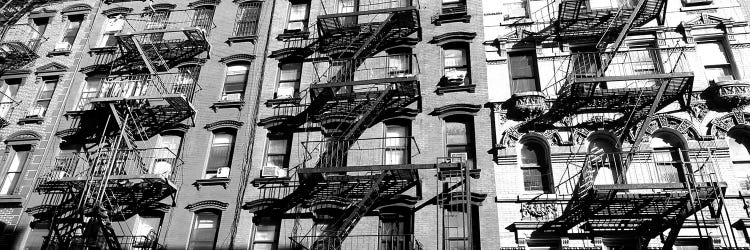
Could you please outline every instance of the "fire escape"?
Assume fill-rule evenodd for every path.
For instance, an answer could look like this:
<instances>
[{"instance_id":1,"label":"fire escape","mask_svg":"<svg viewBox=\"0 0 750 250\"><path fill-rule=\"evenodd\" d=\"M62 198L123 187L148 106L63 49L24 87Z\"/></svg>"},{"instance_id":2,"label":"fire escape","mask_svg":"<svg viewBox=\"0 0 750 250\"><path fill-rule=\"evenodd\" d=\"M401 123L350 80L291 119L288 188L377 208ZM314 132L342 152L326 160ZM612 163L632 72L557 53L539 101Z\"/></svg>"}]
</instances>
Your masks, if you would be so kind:
<instances>
[{"instance_id":1,"label":"fire escape","mask_svg":"<svg viewBox=\"0 0 750 250\"><path fill-rule=\"evenodd\" d=\"M148 232L132 232L129 223L134 216L142 212L170 208L162 200L171 197L173 207L179 185L182 161L174 150L154 144L154 136L165 130L182 126L185 121L193 117L196 112L191 103L197 84L197 75L174 73L173 66L209 50L206 34L210 26L194 22L194 10L155 11L126 15L124 29L116 35L121 58L112 62L110 75L103 79L97 93L87 99L69 132L63 135L65 142L82 146L76 152L60 154L51 165L42 168L36 191L44 195L44 205L32 208L35 215L48 216L51 231L44 244L45 249L160 249L158 227ZM119 67L133 69L124 73Z\"/></svg>"},{"instance_id":2,"label":"fire escape","mask_svg":"<svg viewBox=\"0 0 750 250\"><path fill-rule=\"evenodd\" d=\"M258 217L280 218L287 215L313 214L315 225L311 230L302 229L297 216L288 243L293 249L354 249L359 244L384 244L393 249L421 249L420 244L410 235L350 235L359 221L378 207L414 187L420 188L418 169L457 168L463 164L452 163L436 164L413 164L408 160L419 150L411 137L361 138L366 129L380 122L389 115L400 112L420 98L417 58L409 52L396 54L384 53L387 49L403 43L420 39L421 31L417 2L393 0L336 1L321 0L324 13L317 16L317 22L307 28L304 38L286 38L284 48L273 52L270 56L281 61L301 61L309 56L313 62L316 76L309 88L286 99L269 101L274 109L274 116L261 119L261 124L290 131L295 130L307 131L308 138L317 138L313 134L322 133L323 139L306 139L300 145L305 156L301 164L281 170L283 174L255 179L252 183L261 190L260 197L243 205ZM395 160L383 155L390 145L408 152L403 159Z\"/></svg>"},{"instance_id":3,"label":"fire escape","mask_svg":"<svg viewBox=\"0 0 750 250\"><path fill-rule=\"evenodd\" d=\"M535 232L541 235L573 235L577 232L594 237L610 235L630 235L639 239L638 244L645 250L652 239L661 236L664 249L671 249L685 221L693 217L699 225L706 219L721 218L723 206L723 190L726 186L718 178L715 172L715 149L704 147L699 149L643 150L641 143L658 111L677 101L683 111L687 109L694 76L684 55L684 48L629 48L624 45L625 39L633 29L653 21L663 23L667 0L612 0L607 8L590 6L594 3L601 4L608 1L563 0L550 2L547 6L534 13L533 18L548 22L519 26L520 42L534 44L552 42L588 41L595 45L588 51L572 51L559 70L564 76L553 81L544 89L549 107L538 115L531 117L521 126L522 131L554 128L573 130L577 128L611 128L618 137L619 143L630 144L630 149L622 152L587 152L585 148L571 154L587 155L584 160L569 156L564 176L555 176L559 181L552 191L559 197L571 197L567 202L545 200L540 197L529 203L554 208L555 215ZM603 182L604 168L611 169L611 180ZM670 168L670 173L659 172Z\"/></svg>"},{"instance_id":4,"label":"fire escape","mask_svg":"<svg viewBox=\"0 0 750 250\"><path fill-rule=\"evenodd\" d=\"M35 8L50 2L46 0L6 0L0 2L0 76L7 71L21 69L38 58L37 49L40 44L45 38L30 24L16 24L20 19ZM15 91L6 90L10 87L7 87L0 92L0 128L9 125L13 112L19 104L19 101L15 100Z\"/></svg>"}]
</instances>

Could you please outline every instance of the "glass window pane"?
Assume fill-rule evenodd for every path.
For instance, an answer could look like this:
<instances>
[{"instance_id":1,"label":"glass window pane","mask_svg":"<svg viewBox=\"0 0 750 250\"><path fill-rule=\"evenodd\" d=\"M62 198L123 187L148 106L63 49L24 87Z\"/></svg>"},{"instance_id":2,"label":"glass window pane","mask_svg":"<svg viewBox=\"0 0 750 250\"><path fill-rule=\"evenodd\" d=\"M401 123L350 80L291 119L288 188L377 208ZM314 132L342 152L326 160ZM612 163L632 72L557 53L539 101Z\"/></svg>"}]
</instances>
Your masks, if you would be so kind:
<instances>
[{"instance_id":1,"label":"glass window pane","mask_svg":"<svg viewBox=\"0 0 750 250\"><path fill-rule=\"evenodd\" d=\"M465 50L463 49L445 49L444 51L445 67L463 67L467 65L466 59L465 56Z\"/></svg>"},{"instance_id":2,"label":"glass window pane","mask_svg":"<svg viewBox=\"0 0 750 250\"><path fill-rule=\"evenodd\" d=\"M527 164L532 165L536 165L538 166L540 162L538 158L544 157L544 152L541 147L536 144L523 144L522 148L521 149L521 163L525 165Z\"/></svg>"},{"instance_id":3,"label":"glass window pane","mask_svg":"<svg viewBox=\"0 0 750 250\"><path fill-rule=\"evenodd\" d=\"M467 133L467 127L465 123L455 122L446 122L446 136L447 144L451 145L454 144L468 144Z\"/></svg>"},{"instance_id":4,"label":"glass window pane","mask_svg":"<svg viewBox=\"0 0 750 250\"><path fill-rule=\"evenodd\" d=\"M214 135L213 144L231 144L233 139L233 135L226 133L215 133Z\"/></svg>"},{"instance_id":5,"label":"glass window pane","mask_svg":"<svg viewBox=\"0 0 750 250\"><path fill-rule=\"evenodd\" d=\"M307 5L306 3L304 4L293 4L290 9L289 20L302 20L306 19L307 13Z\"/></svg>"},{"instance_id":6,"label":"glass window pane","mask_svg":"<svg viewBox=\"0 0 750 250\"><path fill-rule=\"evenodd\" d=\"M699 57L704 65L729 64L727 57L725 49L723 45L720 41L712 41L710 42L699 42L696 47Z\"/></svg>"},{"instance_id":7,"label":"glass window pane","mask_svg":"<svg viewBox=\"0 0 750 250\"><path fill-rule=\"evenodd\" d=\"M300 75L301 71L301 64L299 63L289 63L287 64L283 64L279 67L281 68L280 81L295 81L299 80Z\"/></svg>"},{"instance_id":8,"label":"glass window pane","mask_svg":"<svg viewBox=\"0 0 750 250\"><path fill-rule=\"evenodd\" d=\"M287 150L287 140L285 139L274 139L269 141L269 154L286 154Z\"/></svg>"},{"instance_id":9,"label":"glass window pane","mask_svg":"<svg viewBox=\"0 0 750 250\"><path fill-rule=\"evenodd\" d=\"M12 194L13 190L14 189L20 175L19 173L7 173L1 187L0 188L0 195L8 195Z\"/></svg>"},{"instance_id":10,"label":"glass window pane","mask_svg":"<svg viewBox=\"0 0 750 250\"><path fill-rule=\"evenodd\" d=\"M529 54L511 54L510 56L511 74L513 78L526 78L535 77L534 62L535 64L534 56Z\"/></svg>"}]
</instances>

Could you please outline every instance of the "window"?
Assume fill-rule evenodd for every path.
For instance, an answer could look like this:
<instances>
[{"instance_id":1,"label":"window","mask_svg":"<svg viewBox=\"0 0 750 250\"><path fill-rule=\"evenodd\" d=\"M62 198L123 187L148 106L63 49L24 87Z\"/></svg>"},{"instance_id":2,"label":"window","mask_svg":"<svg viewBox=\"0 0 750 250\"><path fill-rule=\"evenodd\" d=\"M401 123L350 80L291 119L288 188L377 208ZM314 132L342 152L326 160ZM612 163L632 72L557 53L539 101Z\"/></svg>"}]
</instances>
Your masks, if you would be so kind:
<instances>
[{"instance_id":1,"label":"window","mask_svg":"<svg viewBox=\"0 0 750 250\"><path fill-rule=\"evenodd\" d=\"M288 24L287 25L286 32L295 32L306 31L308 23L309 13L309 2L300 2L298 3L292 3L289 12Z\"/></svg>"},{"instance_id":2,"label":"window","mask_svg":"<svg viewBox=\"0 0 750 250\"><path fill-rule=\"evenodd\" d=\"M145 14L149 20L146 25L146 30L161 30L166 29L172 11L165 9L158 9L156 10ZM150 42L158 42L163 40L164 32L155 32L148 36Z\"/></svg>"},{"instance_id":3,"label":"window","mask_svg":"<svg viewBox=\"0 0 750 250\"><path fill-rule=\"evenodd\" d=\"M413 233L413 214L408 212L384 212L381 209L380 218L379 234L380 236L380 246L377 250L392 250L409 249L411 242L410 238ZM403 209L402 207L397 209Z\"/></svg>"},{"instance_id":4,"label":"window","mask_svg":"<svg viewBox=\"0 0 750 250\"><path fill-rule=\"evenodd\" d=\"M623 183L621 171L622 171L621 158L620 154L616 150L615 144L610 140L599 138L597 138L590 141L588 153L589 153L589 160L597 169L594 183L598 185L607 184Z\"/></svg>"},{"instance_id":5,"label":"window","mask_svg":"<svg viewBox=\"0 0 750 250\"><path fill-rule=\"evenodd\" d=\"M478 206L457 202L457 204L443 206L442 226L444 237L444 245L442 249L447 250L469 250L478 249L479 235L479 227ZM447 185L442 188L447 189Z\"/></svg>"},{"instance_id":6,"label":"window","mask_svg":"<svg viewBox=\"0 0 750 250\"><path fill-rule=\"evenodd\" d=\"M278 237L280 225L280 220L277 219L264 217L259 219L257 224L255 225L255 229L253 235L253 250L275 250L277 246L278 242Z\"/></svg>"},{"instance_id":7,"label":"window","mask_svg":"<svg viewBox=\"0 0 750 250\"><path fill-rule=\"evenodd\" d=\"M91 109L90 101L94 98L96 98L100 91L101 87L101 78L87 78L76 107L74 110L78 111L82 111L86 110Z\"/></svg>"},{"instance_id":8,"label":"window","mask_svg":"<svg viewBox=\"0 0 750 250\"><path fill-rule=\"evenodd\" d=\"M236 63L234 64L228 64L227 69L226 76L224 86L224 92L222 97L222 101L240 101L244 99L244 93L248 79L249 71L249 64L243 63Z\"/></svg>"},{"instance_id":9,"label":"window","mask_svg":"<svg viewBox=\"0 0 750 250\"><path fill-rule=\"evenodd\" d=\"M458 5L465 5L465 0L442 0L442 4L444 8L447 7L454 7Z\"/></svg>"},{"instance_id":10,"label":"window","mask_svg":"<svg viewBox=\"0 0 750 250\"><path fill-rule=\"evenodd\" d=\"M43 85L41 90L39 93L35 106L31 109L27 115L27 117L44 117L51 101L59 79L56 75L55 77L42 77Z\"/></svg>"},{"instance_id":11,"label":"window","mask_svg":"<svg viewBox=\"0 0 750 250\"><path fill-rule=\"evenodd\" d=\"M409 126L401 124L386 124L385 127L385 164L389 165L408 164L410 159L409 147L410 143L410 130Z\"/></svg>"},{"instance_id":12,"label":"window","mask_svg":"<svg viewBox=\"0 0 750 250\"><path fill-rule=\"evenodd\" d=\"M157 239L158 231L162 221L163 215L155 215L139 215L137 219L133 233L134 236L136 236L133 242L135 246L151 246L152 242Z\"/></svg>"},{"instance_id":13,"label":"window","mask_svg":"<svg viewBox=\"0 0 750 250\"><path fill-rule=\"evenodd\" d=\"M527 17L528 15L527 4L526 0L509 0L511 1L506 1L503 5L504 9L506 13L504 18L514 18Z\"/></svg>"},{"instance_id":14,"label":"window","mask_svg":"<svg viewBox=\"0 0 750 250\"><path fill-rule=\"evenodd\" d=\"M197 65L189 65L185 66L178 67L178 78L176 82L173 86L173 92L183 94L189 101L192 100L193 96L195 92L195 88L200 72L201 67Z\"/></svg>"},{"instance_id":15,"label":"window","mask_svg":"<svg viewBox=\"0 0 750 250\"><path fill-rule=\"evenodd\" d=\"M670 183L683 181L682 175L683 163L687 156L686 152L682 150L683 144L680 136L672 132L666 131L658 131L652 134L649 145L653 151L653 164L636 164L628 167L627 180L631 183Z\"/></svg>"},{"instance_id":16,"label":"window","mask_svg":"<svg viewBox=\"0 0 750 250\"><path fill-rule=\"evenodd\" d=\"M287 177L287 170L289 166L289 159L291 147L291 136L283 135L285 136L270 136L268 142L265 162L266 162L262 170L261 176L266 177Z\"/></svg>"},{"instance_id":17,"label":"window","mask_svg":"<svg viewBox=\"0 0 750 250\"><path fill-rule=\"evenodd\" d=\"M195 213L190 240L188 246L188 250L197 250L214 249L218 232L220 219L221 215L221 211L215 210L202 210Z\"/></svg>"},{"instance_id":18,"label":"window","mask_svg":"<svg viewBox=\"0 0 750 250\"><path fill-rule=\"evenodd\" d=\"M16 106L15 98L21 85L22 79L20 78L15 78L11 79L4 79L0 85L0 116L7 119L10 114L12 109Z\"/></svg>"},{"instance_id":19,"label":"window","mask_svg":"<svg viewBox=\"0 0 750 250\"><path fill-rule=\"evenodd\" d=\"M195 12L193 22L193 27L198 27L208 32L213 28L213 18L215 10L215 6L208 5L202 6L195 9Z\"/></svg>"},{"instance_id":20,"label":"window","mask_svg":"<svg viewBox=\"0 0 750 250\"><path fill-rule=\"evenodd\" d=\"M473 145L474 141L472 128L473 124L471 117L461 116L456 117L450 117L445 120L446 156L460 158L468 165L472 167L474 166L474 162Z\"/></svg>"},{"instance_id":21,"label":"window","mask_svg":"<svg viewBox=\"0 0 750 250\"><path fill-rule=\"evenodd\" d=\"M34 50L40 42L41 42L42 38L46 31L47 27L49 23L49 18L34 18L33 21L35 32L32 31L31 38L30 42L32 43L30 47Z\"/></svg>"},{"instance_id":22,"label":"window","mask_svg":"<svg viewBox=\"0 0 750 250\"><path fill-rule=\"evenodd\" d=\"M125 23L125 19L124 15L120 14L121 15L114 15L108 18L109 19L105 22L101 38L97 44L97 47L113 47L117 46L117 42L115 38L115 35L122 30Z\"/></svg>"},{"instance_id":23,"label":"window","mask_svg":"<svg viewBox=\"0 0 750 250\"><path fill-rule=\"evenodd\" d=\"M724 45L723 41L714 40L710 41L699 41L696 46L697 52L704 66L706 78L709 81L720 82L735 79L729 54Z\"/></svg>"},{"instance_id":24,"label":"window","mask_svg":"<svg viewBox=\"0 0 750 250\"><path fill-rule=\"evenodd\" d=\"M240 4L238 9L237 18L236 16L237 22L234 31L234 37L252 37L257 35L257 29L258 23L261 7L262 2L258 1L249 1Z\"/></svg>"},{"instance_id":25,"label":"window","mask_svg":"<svg viewBox=\"0 0 750 250\"><path fill-rule=\"evenodd\" d=\"M212 145L211 146L208 164L204 178L207 179L219 177L224 178L228 177L231 164L235 135L234 131L216 131L213 135Z\"/></svg>"},{"instance_id":26,"label":"window","mask_svg":"<svg viewBox=\"0 0 750 250\"><path fill-rule=\"evenodd\" d=\"M547 193L552 193L551 182L551 174L549 171L549 166L547 160L547 151L545 146L540 143L532 141L522 143L520 151L520 162L523 173L524 189L526 191L541 191Z\"/></svg>"},{"instance_id":27,"label":"window","mask_svg":"<svg viewBox=\"0 0 750 250\"><path fill-rule=\"evenodd\" d=\"M68 23L63 37L61 41L55 46L54 50L59 51L69 51L74 43L81 25L84 19L84 15L69 15L68 18Z\"/></svg>"},{"instance_id":28,"label":"window","mask_svg":"<svg viewBox=\"0 0 750 250\"><path fill-rule=\"evenodd\" d=\"M530 91L541 91L537 78L536 60L534 51L527 52L509 53L510 74L512 79L511 83L512 93L518 93Z\"/></svg>"},{"instance_id":29,"label":"window","mask_svg":"<svg viewBox=\"0 0 750 250\"><path fill-rule=\"evenodd\" d=\"M49 231L50 223L47 221L37 221L31 223L31 231L28 235L25 246L24 245L24 250L40 250L44 249L43 247L44 241L44 237L47 237L49 235Z\"/></svg>"},{"instance_id":30,"label":"window","mask_svg":"<svg viewBox=\"0 0 750 250\"><path fill-rule=\"evenodd\" d=\"M166 178L171 176L172 170L175 163L180 154L181 145L182 141L182 136L175 134L162 134L157 137L154 165L152 166L151 173L160 175Z\"/></svg>"},{"instance_id":31,"label":"window","mask_svg":"<svg viewBox=\"0 0 750 250\"><path fill-rule=\"evenodd\" d=\"M469 77L468 50L466 44L453 44L451 45L447 45L443 47L444 71L444 77L445 79L443 85L456 86L469 85L471 84Z\"/></svg>"},{"instance_id":32,"label":"window","mask_svg":"<svg viewBox=\"0 0 750 250\"><path fill-rule=\"evenodd\" d=\"M0 195L10 195L14 194L15 189L21 176L22 171L27 161L31 147L30 145L22 145L18 146L12 146L10 151L7 156L6 160L4 178L0 186Z\"/></svg>"},{"instance_id":33,"label":"window","mask_svg":"<svg viewBox=\"0 0 750 250\"><path fill-rule=\"evenodd\" d=\"M750 166L750 131L742 129L731 129L727 134L726 139L729 147L729 151L732 162L736 165L741 164L745 166Z\"/></svg>"},{"instance_id":34,"label":"window","mask_svg":"<svg viewBox=\"0 0 750 250\"><path fill-rule=\"evenodd\" d=\"M406 77L412 75L412 63L411 61L412 57L411 53L403 52L397 53L388 53L388 75L391 77Z\"/></svg>"},{"instance_id":35,"label":"window","mask_svg":"<svg viewBox=\"0 0 750 250\"><path fill-rule=\"evenodd\" d=\"M275 99L285 99L294 98L298 97L298 92L300 84L301 79L302 63L288 63L280 65L280 70L279 83L275 95Z\"/></svg>"}]
</instances>

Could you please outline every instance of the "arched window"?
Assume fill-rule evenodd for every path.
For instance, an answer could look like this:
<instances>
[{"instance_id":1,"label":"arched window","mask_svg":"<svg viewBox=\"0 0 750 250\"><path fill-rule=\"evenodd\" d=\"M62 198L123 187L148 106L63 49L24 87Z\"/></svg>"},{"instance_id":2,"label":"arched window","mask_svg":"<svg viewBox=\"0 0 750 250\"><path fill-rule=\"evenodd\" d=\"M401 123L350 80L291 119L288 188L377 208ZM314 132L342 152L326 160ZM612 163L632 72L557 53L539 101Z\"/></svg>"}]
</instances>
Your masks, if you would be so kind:
<instances>
[{"instance_id":1,"label":"arched window","mask_svg":"<svg viewBox=\"0 0 750 250\"><path fill-rule=\"evenodd\" d=\"M649 145L653 152L649 157L634 157L633 163L628 165L627 178L629 183L671 183L683 181L682 175L685 161L687 161L687 155L684 150L684 143L680 135L670 131L663 130L657 131L651 135L651 139Z\"/></svg>"},{"instance_id":2,"label":"arched window","mask_svg":"<svg viewBox=\"0 0 750 250\"><path fill-rule=\"evenodd\" d=\"M551 181L551 176L548 159L548 150L542 143L531 140L522 143L520 151L520 162L523 173L524 187L525 191L542 191L548 193L552 192Z\"/></svg>"},{"instance_id":3,"label":"arched window","mask_svg":"<svg viewBox=\"0 0 750 250\"><path fill-rule=\"evenodd\" d=\"M597 168L595 179L595 184L599 185L604 184L624 183L622 176L622 172L621 157L617 150L614 142L610 140L602 138L595 138L590 141L588 150L589 154L589 160L592 165Z\"/></svg>"},{"instance_id":4,"label":"arched window","mask_svg":"<svg viewBox=\"0 0 750 250\"><path fill-rule=\"evenodd\" d=\"M744 129L731 129L727 134L726 138L730 152L730 156L732 161L735 165L750 166L750 130Z\"/></svg>"}]
</instances>

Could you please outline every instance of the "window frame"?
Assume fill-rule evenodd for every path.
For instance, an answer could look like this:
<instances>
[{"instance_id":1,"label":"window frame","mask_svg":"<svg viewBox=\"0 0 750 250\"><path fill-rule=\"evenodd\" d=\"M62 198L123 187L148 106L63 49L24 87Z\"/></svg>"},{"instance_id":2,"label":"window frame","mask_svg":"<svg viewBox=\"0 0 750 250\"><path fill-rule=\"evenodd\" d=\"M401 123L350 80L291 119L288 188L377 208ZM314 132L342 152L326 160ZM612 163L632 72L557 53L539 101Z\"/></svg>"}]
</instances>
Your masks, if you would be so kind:
<instances>
[{"instance_id":1,"label":"window frame","mask_svg":"<svg viewBox=\"0 0 750 250\"><path fill-rule=\"evenodd\" d=\"M236 141L237 131L230 129L218 129L213 131L212 132L211 141L208 150L207 164L203 172L202 179L210 179L217 178L218 171L220 168L227 167L231 170L235 147ZM231 142L218 145L221 146L228 146L228 155L226 160L227 164L224 166L215 167L211 165L213 161L212 160L212 156L214 152L214 148L218 147L215 142L217 134L225 134L231 136ZM214 171L208 171L213 168L217 169Z\"/></svg>"},{"instance_id":2,"label":"window frame","mask_svg":"<svg viewBox=\"0 0 750 250\"><path fill-rule=\"evenodd\" d=\"M197 211L193 212L193 220L191 226L190 237L188 238L188 242L187 249L194 249L195 246L192 244L195 242L194 238L197 234L196 233L196 229L200 229L198 227L200 219L200 213L213 213L216 217L216 221L214 221L214 225L216 225L215 231L215 235L213 237L213 244L211 249L216 249L216 243L218 239L222 216L222 211L217 209L202 209ZM203 241L198 241L201 242Z\"/></svg>"},{"instance_id":3,"label":"window frame","mask_svg":"<svg viewBox=\"0 0 750 250\"><path fill-rule=\"evenodd\" d=\"M2 176L3 177L0 181L0 196L10 196L16 194L16 190L22 180L22 176L24 171L27 167L30 161L31 156L34 149L33 145L27 144L21 144L19 145L8 145L6 151L5 162L3 163ZM13 160L18 156L18 152L25 152L25 156L19 158L19 164L15 170L16 171L11 171L11 165L13 164ZM7 190L4 194L3 189L5 186L7 180L8 182L9 174L14 174L16 175L11 179L11 183Z\"/></svg>"},{"instance_id":4,"label":"window frame","mask_svg":"<svg viewBox=\"0 0 750 250\"><path fill-rule=\"evenodd\" d=\"M411 161L411 123L403 121L401 122L385 122L383 125L383 139L384 137L383 146L383 161L384 165L390 165L409 164ZM390 151L401 151L403 155L401 156L403 157L402 162L398 163L390 163L389 156ZM398 127L404 129L404 134L396 137L388 137L389 127ZM396 139L397 144L403 143L403 145L389 145L392 139Z\"/></svg>"},{"instance_id":5,"label":"window frame","mask_svg":"<svg viewBox=\"0 0 750 250\"><path fill-rule=\"evenodd\" d=\"M281 225L281 219L277 219L266 217L258 218L257 223L253 223L253 229L251 233L251 249L256 249L256 244L269 245L271 246L271 249L277 249L279 244L280 231ZM269 240L258 240L257 237L259 227L262 223L263 226L269 226L273 227L273 239ZM265 232L271 232L269 231L262 231Z\"/></svg>"},{"instance_id":6,"label":"window frame","mask_svg":"<svg viewBox=\"0 0 750 250\"><path fill-rule=\"evenodd\" d=\"M262 9L262 2L258 1L249 1L238 4L237 10L232 37L254 37L258 35L258 25L260 20L260 16ZM246 15L246 13L252 9L257 9L253 12L249 12L251 13Z\"/></svg>"},{"instance_id":7,"label":"window frame","mask_svg":"<svg viewBox=\"0 0 750 250\"><path fill-rule=\"evenodd\" d=\"M521 170L524 192L537 193L554 193L555 189L553 181L551 165L550 164L550 149L546 144L536 139L527 139L520 142L518 149L518 165ZM543 152L535 153L536 160L536 164L524 163L524 158L523 152L524 148L528 145L536 146L536 149ZM538 182L542 185L537 189L530 189L535 186L527 186L526 183L534 180L527 179L538 176L529 175L530 170L535 170L539 173Z\"/></svg>"},{"instance_id":8,"label":"window frame","mask_svg":"<svg viewBox=\"0 0 750 250\"><path fill-rule=\"evenodd\" d=\"M111 48L117 46L117 42L114 36L118 33L121 32L124 26L125 18L125 14L115 14L108 17L104 24L102 28L102 33L99 39L96 44L96 48ZM106 30L107 24L114 19L121 19L123 23L121 27L117 30ZM114 43L111 46L110 43Z\"/></svg>"},{"instance_id":9,"label":"window frame","mask_svg":"<svg viewBox=\"0 0 750 250\"><path fill-rule=\"evenodd\" d=\"M222 87L222 92L221 101L234 102L244 101L247 87L248 83L250 80L251 63L244 61L228 63L225 67L224 81ZM230 76L237 76L241 74L234 74L230 75L230 67L244 67L244 82L242 82L242 90L235 90L227 91L227 81ZM239 94L239 98L230 98L230 95L234 95ZM230 86L239 85L239 83L232 82Z\"/></svg>"},{"instance_id":10,"label":"window frame","mask_svg":"<svg viewBox=\"0 0 750 250\"><path fill-rule=\"evenodd\" d=\"M517 14L513 15L512 16L510 11L509 11L504 15L505 19L510 19L525 18L529 17L530 13L529 8L529 1L527 0L511 0L503 3L503 9L508 10L510 9L506 6L508 6L521 3L524 12L522 16Z\"/></svg>"},{"instance_id":11,"label":"window frame","mask_svg":"<svg viewBox=\"0 0 750 250\"><path fill-rule=\"evenodd\" d=\"M443 77L447 79L448 85L455 86L472 86L474 85L471 79L471 68L470 51L470 47L468 42L451 42L453 43L448 43L441 46L441 60L443 71ZM465 63L463 66L446 66L446 59L447 61L446 52L449 50L461 50L463 55L463 59ZM462 69L466 71L466 73L460 83L456 81L451 80L447 78L447 73L449 69L454 70L460 70Z\"/></svg>"},{"instance_id":12,"label":"window frame","mask_svg":"<svg viewBox=\"0 0 750 250\"><path fill-rule=\"evenodd\" d=\"M536 51L532 50L523 50L521 51L516 51L508 52L508 67L511 86L511 93L518 93L530 91L541 91L542 89L540 84L540 80L538 66ZM511 58L518 55L525 56L530 56L531 58L529 67L531 67L532 77L516 76L514 74L513 65L513 61ZM524 80L534 79L534 86L523 86L525 87L529 87L530 90L519 91L519 84L516 83L517 80Z\"/></svg>"},{"instance_id":13,"label":"window frame","mask_svg":"<svg viewBox=\"0 0 750 250\"><path fill-rule=\"evenodd\" d=\"M303 62L295 62L291 63L280 63L278 67L279 69L277 84L276 84L274 92L274 99L291 99L298 98L301 84L302 74L304 66ZM284 65L299 65L295 69L297 70L296 74L296 78L291 80L281 80L284 73ZM283 97L283 98L279 96L279 90L282 84L294 84L294 89L293 93L291 97Z\"/></svg>"},{"instance_id":14,"label":"window frame","mask_svg":"<svg viewBox=\"0 0 750 250\"><path fill-rule=\"evenodd\" d=\"M299 0L297 1L290 1L288 12L286 25L284 31L286 33L302 32L306 32L309 24L311 1L307 0ZM304 5L305 7L304 17L301 19L292 19L292 11L294 7L300 5ZM290 29L290 24L300 22L302 25L301 29Z\"/></svg>"},{"instance_id":15,"label":"window frame","mask_svg":"<svg viewBox=\"0 0 750 250\"><path fill-rule=\"evenodd\" d=\"M698 55L700 55L699 48L700 44L711 43L715 43L719 45L723 50L724 58L726 61L726 63L720 64L708 64L702 63L704 74L706 76L706 80L710 82L718 82L717 79L708 79L708 69L728 69L730 74L729 75L733 80L740 79L739 72L737 69L733 54L730 45L729 47L726 38L716 37L696 39L695 44ZM703 59L702 62L706 62Z\"/></svg>"},{"instance_id":16,"label":"window frame","mask_svg":"<svg viewBox=\"0 0 750 250\"><path fill-rule=\"evenodd\" d=\"M37 96L31 111L30 109L30 114L27 114L27 117L45 117L54 98L54 94L56 90L60 80L60 76L42 76L41 79L43 85L42 86L37 94ZM51 90L45 90L49 84L53 84ZM43 111L38 113L37 110L39 109L43 109ZM48 92L48 96L44 94ZM47 104L40 104L45 103Z\"/></svg>"},{"instance_id":17,"label":"window frame","mask_svg":"<svg viewBox=\"0 0 750 250\"><path fill-rule=\"evenodd\" d=\"M464 146L466 149L466 160L467 164L472 164L469 167L473 169L476 168L476 158L475 153L476 143L474 131L474 121L473 116L463 115L452 115L446 117L442 119L443 123L443 142L444 153L446 157L452 157L449 152L449 147L453 146L454 147ZM448 123L457 123L464 124L466 131L466 144L450 144L448 141Z\"/></svg>"},{"instance_id":18,"label":"window frame","mask_svg":"<svg viewBox=\"0 0 750 250\"><path fill-rule=\"evenodd\" d=\"M76 41L82 25L86 18L84 14L76 14L74 15L68 15L66 25L61 38L58 43L55 47L54 51L70 51L74 45ZM68 43L67 48L63 49L57 47L64 43ZM73 28L73 23L77 23L77 27ZM75 30L75 32L72 31Z\"/></svg>"},{"instance_id":19,"label":"window frame","mask_svg":"<svg viewBox=\"0 0 750 250\"><path fill-rule=\"evenodd\" d=\"M263 167L269 167L270 157L275 156L279 156L283 157L283 162L281 167L276 171L283 170L288 171L290 163L291 157L291 151L293 140L293 136L291 133L289 134L273 135L269 134L268 139L266 143L266 147L264 155ZM284 153L271 153L271 146L274 141L286 141ZM280 176L277 172L276 176L263 176L263 173L261 173L261 177L287 177L285 176Z\"/></svg>"}]
</instances>

